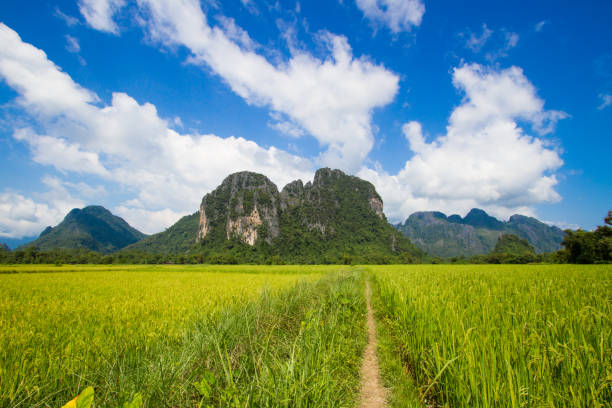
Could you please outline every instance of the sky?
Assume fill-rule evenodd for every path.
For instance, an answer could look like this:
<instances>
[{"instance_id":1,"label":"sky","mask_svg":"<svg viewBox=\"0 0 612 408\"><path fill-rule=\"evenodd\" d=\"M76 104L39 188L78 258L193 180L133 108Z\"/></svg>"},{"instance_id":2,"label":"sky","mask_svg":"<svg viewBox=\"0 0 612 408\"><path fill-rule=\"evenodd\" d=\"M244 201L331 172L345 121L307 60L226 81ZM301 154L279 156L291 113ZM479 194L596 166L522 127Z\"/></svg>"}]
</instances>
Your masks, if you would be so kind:
<instances>
[{"instance_id":1,"label":"sky","mask_svg":"<svg viewBox=\"0 0 612 408\"><path fill-rule=\"evenodd\" d=\"M539 1L317 0L59 0L35 1L5 0L0 3L0 201L0 241L36 236L48 225L57 225L70 209L101 204L145 233L158 233L199 208L202 197L233 172L247 170L266 174L280 189L294 179L311 180L318 167L337 168L372 182L384 201L385 214L391 223L403 222L412 212L435 210L463 215L476 206L503 220L518 212L564 228L594 229L612 207L612 2Z\"/></svg>"}]
</instances>

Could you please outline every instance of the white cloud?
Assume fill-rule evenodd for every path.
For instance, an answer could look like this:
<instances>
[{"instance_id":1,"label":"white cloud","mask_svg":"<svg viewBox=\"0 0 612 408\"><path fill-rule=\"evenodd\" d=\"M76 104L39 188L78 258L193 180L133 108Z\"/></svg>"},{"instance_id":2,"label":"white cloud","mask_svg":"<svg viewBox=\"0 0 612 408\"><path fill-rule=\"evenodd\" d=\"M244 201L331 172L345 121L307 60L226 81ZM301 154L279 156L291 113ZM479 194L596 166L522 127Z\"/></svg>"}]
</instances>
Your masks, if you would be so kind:
<instances>
[{"instance_id":1,"label":"white cloud","mask_svg":"<svg viewBox=\"0 0 612 408\"><path fill-rule=\"evenodd\" d=\"M18 102L33 114L50 117L62 115L66 112L77 112L86 116L95 108L89 104L99 101L98 97L94 93L75 84L72 79L52 62L48 60L45 53L29 44L22 42L18 34L4 24L0 23L0 74L8 84L20 94Z\"/></svg>"},{"instance_id":2,"label":"white cloud","mask_svg":"<svg viewBox=\"0 0 612 408\"><path fill-rule=\"evenodd\" d=\"M252 14L255 15L259 15L259 10L255 4L254 0L241 0L242 5Z\"/></svg>"},{"instance_id":3,"label":"white cloud","mask_svg":"<svg viewBox=\"0 0 612 408\"><path fill-rule=\"evenodd\" d=\"M304 132L301 128L290 121L279 121L273 122L267 124L272 128L278 131L283 134L294 138L298 138L304 136Z\"/></svg>"},{"instance_id":4,"label":"white cloud","mask_svg":"<svg viewBox=\"0 0 612 408\"><path fill-rule=\"evenodd\" d=\"M0 237L17 238L28 236L35 236L41 233L45 227L57 225L71 209L83 207L85 202L73 197L57 179L45 178L44 183L50 189L46 192L38 195L33 199L9 190L0 193Z\"/></svg>"},{"instance_id":5,"label":"white cloud","mask_svg":"<svg viewBox=\"0 0 612 408\"><path fill-rule=\"evenodd\" d=\"M469 28L464 32L460 32L458 36L465 39L465 47L477 54L481 52L485 47L489 50L485 55L485 59L492 63L501 58L507 57L510 50L517 46L520 38L516 32L512 32L502 28L497 31L490 29L486 24L482 24L482 33L479 35L474 34Z\"/></svg>"},{"instance_id":6,"label":"white cloud","mask_svg":"<svg viewBox=\"0 0 612 408\"><path fill-rule=\"evenodd\" d=\"M44 165L52 165L57 169L61 171L71 171L79 173L90 173L105 176L109 176L108 172L100 162L98 154L81 150L78 144L71 144L64 139L43 135L39 135L29 128L17 129L14 133L14 138L28 143L33 156L34 161Z\"/></svg>"},{"instance_id":7,"label":"white cloud","mask_svg":"<svg viewBox=\"0 0 612 408\"><path fill-rule=\"evenodd\" d=\"M125 0L79 0L78 2L79 10L85 19L88 25L98 30L114 34L118 34L119 30L113 19L114 15L126 4Z\"/></svg>"},{"instance_id":8,"label":"white cloud","mask_svg":"<svg viewBox=\"0 0 612 408\"><path fill-rule=\"evenodd\" d=\"M601 104L597 107L598 110L602 110L611 105L612 105L612 94L604 94L602 93L598 95L601 100Z\"/></svg>"},{"instance_id":9,"label":"white cloud","mask_svg":"<svg viewBox=\"0 0 612 408\"><path fill-rule=\"evenodd\" d=\"M581 228L578 224L570 223L569 223L565 221L541 221L551 226L555 226L563 230L569 229L572 230L577 230Z\"/></svg>"},{"instance_id":10,"label":"white cloud","mask_svg":"<svg viewBox=\"0 0 612 408\"><path fill-rule=\"evenodd\" d=\"M284 115L278 112L271 112L270 114L271 122L268 122L268 126L274 129L287 136L294 138L298 138L304 136L305 132L299 125L292 121Z\"/></svg>"},{"instance_id":11,"label":"white cloud","mask_svg":"<svg viewBox=\"0 0 612 408\"><path fill-rule=\"evenodd\" d=\"M119 206L124 214L142 215L146 211L156 214L148 225L136 218L138 225L149 231L164 229L171 218L197 209L204 193L212 190L230 173L243 170L256 171L267 175L279 186L298 178L307 179L312 177L313 165L311 161L272 147L266 149L251 141L238 137L223 138L213 135L181 134L170 128L175 120L167 121L159 117L155 106L148 103L140 104L125 93L113 93L111 104L103 105L95 94L81 87L49 60L43 52L22 41L16 32L0 23L0 76L19 93L16 103L36 119L37 127L45 130L43 135L28 129L15 130L15 137L29 144L35 161L54 166L60 170L98 175L107 181L117 183L137 199L137 208L130 202Z\"/></svg>"},{"instance_id":12,"label":"white cloud","mask_svg":"<svg viewBox=\"0 0 612 408\"><path fill-rule=\"evenodd\" d=\"M534 30L537 32L541 32L545 25L551 23L547 20L542 20L544 21L541 21L536 24L535 23Z\"/></svg>"},{"instance_id":13,"label":"white cloud","mask_svg":"<svg viewBox=\"0 0 612 408\"><path fill-rule=\"evenodd\" d=\"M391 175L378 166L360 169L359 175L375 184L385 202L386 214L393 220L403 220L414 211L429 210L440 210L450 213L465 213L473 207L483 208L498 216L505 218L514 213L533 214L533 204L558 201L560 197L554 188L558 181L553 172L563 164L558 153L547 146L544 140L530 136L518 125L518 121L529 122L537 133L544 133L552 130L557 120L567 116L564 112L544 110L544 103L537 95L535 89L518 66L498 71L475 64L461 66L453 71L453 85L465 94L463 101L451 114L446 134L428 143L418 122L408 122L402 129L414 154L397 175Z\"/></svg>"},{"instance_id":14,"label":"white cloud","mask_svg":"<svg viewBox=\"0 0 612 408\"><path fill-rule=\"evenodd\" d=\"M493 33L493 31L488 28L486 24L483 24L482 29L482 33L480 36L476 36L474 33L470 33L470 35L466 42L465 46L470 49L474 52L479 52L486 43Z\"/></svg>"},{"instance_id":15,"label":"white cloud","mask_svg":"<svg viewBox=\"0 0 612 408\"><path fill-rule=\"evenodd\" d=\"M54 12L54 16L55 16L63 21L67 26L71 27L76 25L80 22L79 21L78 19L72 16L66 14L59 9L59 7L55 7Z\"/></svg>"},{"instance_id":16,"label":"white cloud","mask_svg":"<svg viewBox=\"0 0 612 408\"><path fill-rule=\"evenodd\" d=\"M138 203L130 203L132 206L120 206L113 208L113 213L129 221L130 225L144 233L149 234L160 232L159 226L170 226L183 216L188 215L190 212L176 212L170 209L164 209L156 211L151 211L144 208ZM190 213L196 212L195 210Z\"/></svg>"},{"instance_id":17,"label":"white cloud","mask_svg":"<svg viewBox=\"0 0 612 408\"><path fill-rule=\"evenodd\" d=\"M425 11L425 7L421 0L356 0L357 7L364 13L365 17L376 23L380 23L385 25L394 33L398 33L402 31L409 31L414 26L420 26Z\"/></svg>"},{"instance_id":18,"label":"white cloud","mask_svg":"<svg viewBox=\"0 0 612 408\"><path fill-rule=\"evenodd\" d=\"M519 37L518 33L505 31L501 30L504 34L504 45L496 50L490 52L486 54L485 58L490 62L494 62L498 59L507 57L510 50L514 48L518 45Z\"/></svg>"},{"instance_id":19,"label":"white cloud","mask_svg":"<svg viewBox=\"0 0 612 408\"><path fill-rule=\"evenodd\" d=\"M509 49L513 48L517 46L519 40L519 36L517 33L513 32L507 32L505 33L506 41L506 48Z\"/></svg>"},{"instance_id":20,"label":"white cloud","mask_svg":"<svg viewBox=\"0 0 612 408\"><path fill-rule=\"evenodd\" d=\"M372 109L391 103L398 89L398 76L364 57L355 58L346 38L322 31L317 38L327 49L329 54L325 59L320 59L304 51L295 49L290 59L275 65L253 50L254 46L245 32L237 28L233 21L225 20L221 27L211 27L197 0L138 0L151 38L167 46L186 46L191 52L190 62L207 66L225 80L232 90L251 104L268 107L274 112L279 112L288 116L292 122L313 136L327 149L319 158L319 164L330 165L354 172L361 164L373 146L373 138L371 126Z\"/></svg>"},{"instance_id":21,"label":"white cloud","mask_svg":"<svg viewBox=\"0 0 612 408\"><path fill-rule=\"evenodd\" d=\"M62 221L68 212L74 208L81 208L91 202L90 200L106 195L106 189L102 186L93 187L83 182L73 183L50 176L46 176L41 180L47 190L42 193L34 193L32 197L26 197L19 193L10 190L0 191L0 237L19 238L39 235L46 226L55 226ZM76 198L75 193L87 199Z\"/></svg>"},{"instance_id":22,"label":"white cloud","mask_svg":"<svg viewBox=\"0 0 612 408\"><path fill-rule=\"evenodd\" d=\"M69 35L65 35L66 41L66 50L71 53L77 53L77 55L80 51L80 45L78 39Z\"/></svg>"},{"instance_id":23,"label":"white cloud","mask_svg":"<svg viewBox=\"0 0 612 408\"><path fill-rule=\"evenodd\" d=\"M43 197L52 198L56 201L61 198L68 197L70 202L81 202L80 200L73 197L76 193L90 203L94 200L107 195L107 192L104 186L100 185L93 187L86 183L82 182L76 182L76 183L64 180L57 177L46 175L41 180L50 191L38 196Z\"/></svg>"}]
</instances>

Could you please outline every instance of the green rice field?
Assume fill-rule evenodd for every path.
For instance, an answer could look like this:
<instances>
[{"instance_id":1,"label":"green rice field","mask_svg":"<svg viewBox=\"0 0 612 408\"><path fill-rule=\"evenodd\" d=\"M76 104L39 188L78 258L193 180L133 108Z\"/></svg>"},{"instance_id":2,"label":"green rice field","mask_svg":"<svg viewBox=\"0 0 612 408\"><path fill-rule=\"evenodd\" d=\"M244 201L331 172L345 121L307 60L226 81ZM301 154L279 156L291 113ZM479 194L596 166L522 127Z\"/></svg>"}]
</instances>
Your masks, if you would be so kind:
<instances>
[{"instance_id":1,"label":"green rice field","mask_svg":"<svg viewBox=\"0 0 612 408\"><path fill-rule=\"evenodd\" d=\"M370 268L375 285L377 311L386 348L386 380L389 386L396 388L394 407L425 404L448 407L612 407L612 269L610 265L592 266L560 265L468 265L462 266L422 265L418 266L383 266Z\"/></svg>"},{"instance_id":2,"label":"green rice field","mask_svg":"<svg viewBox=\"0 0 612 408\"><path fill-rule=\"evenodd\" d=\"M0 407L61 407L89 385L95 390L94 407L121 407L141 395L142 407L358 407L361 360L366 341L364 281L370 280L378 331L381 374L393 407L612 407L612 266L524 265L254 266L104 266L0 265Z\"/></svg>"}]
</instances>

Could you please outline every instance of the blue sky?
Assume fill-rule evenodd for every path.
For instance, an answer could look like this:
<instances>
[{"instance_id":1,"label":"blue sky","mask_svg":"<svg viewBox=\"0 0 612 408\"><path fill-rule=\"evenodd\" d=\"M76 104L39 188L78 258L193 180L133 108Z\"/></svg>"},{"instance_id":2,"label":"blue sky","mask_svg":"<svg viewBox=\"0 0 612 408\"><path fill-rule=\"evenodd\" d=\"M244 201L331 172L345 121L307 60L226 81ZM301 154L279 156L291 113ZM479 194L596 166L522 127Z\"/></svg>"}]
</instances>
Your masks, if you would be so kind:
<instances>
[{"instance_id":1,"label":"blue sky","mask_svg":"<svg viewBox=\"0 0 612 408\"><path fill-rule=\"evenodd\" d=\"M196 211L203 195L216 187L231 171L250 170L268 175L280 188L297 177L308 181L320 166L339 168L373 182L383 198L388 219L397 223L415 211L434 210L463 215L476 206L504 219L517 212L565 227L593 229L612 207L612 134L612 4L608 1L583 3L550 1L509 1L431 2L424 0L259 1L255 0L78 0L29 2L7 0L0 3L0 158L0 240L38 235L46 225L56 225L71 208L100 203L147 234L167 228L182 215Z\"/></svg>"}]
</instances>

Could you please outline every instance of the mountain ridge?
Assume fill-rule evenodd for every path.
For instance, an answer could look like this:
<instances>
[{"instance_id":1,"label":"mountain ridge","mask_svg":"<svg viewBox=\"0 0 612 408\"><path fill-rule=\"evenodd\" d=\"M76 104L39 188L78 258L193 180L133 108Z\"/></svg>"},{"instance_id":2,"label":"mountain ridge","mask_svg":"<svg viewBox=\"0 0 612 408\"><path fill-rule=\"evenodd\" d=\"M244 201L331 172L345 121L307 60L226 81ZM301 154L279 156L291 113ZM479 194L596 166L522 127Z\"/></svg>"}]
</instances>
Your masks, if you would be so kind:
<instances>
[{"instance_id":1,"label":"mountain ridge","mask_svg":"<svg viewBox=\"0 0 612 408\"><path fill-rule=\"evenodd\" d=\"M487 254L493 250L500 236L505 233L512 234L528 241L535 249L537 253L552 252L561 248L564 232L557 227L548 225L532 217L516 214L510 217L508 221L501 221L489 215L483 210L474 208L464 217L454 214L447 217L444 213L437 211L426 211L413 213L403 222L394 226L399 230L420 248L434 256L443 257L466 257Z\"/></svg>"},{"instance_id":2,"label":"mountain ridge","mask_svg":"<svg viewBox=\"0 0 612 408\"><path fill-rule=\"evenodd\" d=\"M35 247L42 251L56 249L86 249L103 253L110 253L123 248L147 236L129 225L124 219L113 214L103 206L91 205L81 209L73 208L56 227L47 226L41 233L38 238L18 248L23 249L29 247Z\"/></svg>"},{"instance_id":3,"label":"mountain ridge","mask_svg":"<svg viewBox=\"0 0 612 408\"><path fill-rule=\"evenodd\" d=\"M338 170L324 168L317 171L312 182L303 183L300 179L289 183L281 190L264 175L251 172L239 172L228 175L217 188L203 196L199 211L184 219L183 230L197 231L190 246L187 235L182 235L182 245L175 245L174 251L186 251L201 253L203 259L225 256L247 262L261 262L274 256L289 262L337 262L339 257L347 258L368 259L404 256L415 259L422 258L425 254L388 223L383 212L383 202L371 183ZM130 246L125 250L137 250L148 252L160 247L160 242L179 229L176 224L162 232Z\"/></svg>"}]
</instances>

